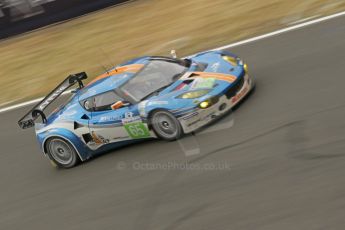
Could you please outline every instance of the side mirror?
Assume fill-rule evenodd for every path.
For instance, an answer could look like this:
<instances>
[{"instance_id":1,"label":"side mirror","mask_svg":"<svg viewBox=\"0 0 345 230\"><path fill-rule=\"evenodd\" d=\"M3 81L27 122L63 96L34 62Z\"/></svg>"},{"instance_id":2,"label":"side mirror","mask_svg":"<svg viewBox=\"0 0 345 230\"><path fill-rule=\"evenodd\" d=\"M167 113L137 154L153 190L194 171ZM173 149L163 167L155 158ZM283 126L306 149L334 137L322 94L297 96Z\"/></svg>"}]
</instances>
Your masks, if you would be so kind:
<instances>
[{"instance_id":1,"label":"side mirror","mask_svg":"<svg viewBox=\"0 0 345 230\"><path fill-rule=\"evenodd\" d=\"M123 101L119 101L115 102L115 103L111 105L111 109L114 110L127 106L131 105L130 104L129 102Z\"/></svg>"},{"instance_id":2,"label":"side mirror","mask_svg":"<svg viewBox=\"0 0 345 230\"><path fill-rule=\"evenodd\" d=\"M87 99L84 103L84 108L89 111L92 109L92 106L90 101L88 100Z\"/></svg>"}]
</instances>

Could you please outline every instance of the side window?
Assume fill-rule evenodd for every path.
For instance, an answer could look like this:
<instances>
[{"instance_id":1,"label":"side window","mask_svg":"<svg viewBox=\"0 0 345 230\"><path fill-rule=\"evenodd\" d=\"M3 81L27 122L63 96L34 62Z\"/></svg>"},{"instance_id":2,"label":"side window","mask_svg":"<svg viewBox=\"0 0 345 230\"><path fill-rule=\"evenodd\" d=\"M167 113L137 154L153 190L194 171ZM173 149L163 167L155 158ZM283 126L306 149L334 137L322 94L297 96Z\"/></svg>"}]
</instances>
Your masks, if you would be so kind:
<instances>
[{"instance_id":1,"label":"side window","mask_svg":"<svg viewBox=\"0 0 345 230\"><path fill-rule=\"evenodd\" d=\"M109 91L86 99L83 103L84 108L89 111L91 110L95 111L99 111L112 110L111 105L119 101L123 101L123 99L117 95L114 91Z\"/></svg>"}]
</instances>

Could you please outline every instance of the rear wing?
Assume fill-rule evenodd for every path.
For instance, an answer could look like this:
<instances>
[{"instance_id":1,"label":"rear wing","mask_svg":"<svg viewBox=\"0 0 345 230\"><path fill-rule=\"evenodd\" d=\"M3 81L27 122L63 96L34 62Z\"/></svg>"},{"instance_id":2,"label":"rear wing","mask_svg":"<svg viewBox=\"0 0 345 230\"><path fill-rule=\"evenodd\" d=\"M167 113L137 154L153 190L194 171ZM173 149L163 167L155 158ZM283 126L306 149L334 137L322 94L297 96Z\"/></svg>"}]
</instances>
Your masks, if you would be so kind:
<instances>
[{"instance_id":1,"label":"rear wing","mask_svg":"<svg viewBox=\"0 0 345 230\"><path fill-rule=\"evenodd\" d=\"M79 89L84 87L82 80L87 79L87 75L84 71L80 73L74 74L69 75L63 82L59 84L56 88L37 104L26 114L18 121L18 126L19 124L20 128L25 129L32 127L36 124L34 122L40 115L44 123L46 122L46 117L43 111L50 104L61 95L65 91L76 83L80 84L79 85Z\"/></svg>"}]
</instances>

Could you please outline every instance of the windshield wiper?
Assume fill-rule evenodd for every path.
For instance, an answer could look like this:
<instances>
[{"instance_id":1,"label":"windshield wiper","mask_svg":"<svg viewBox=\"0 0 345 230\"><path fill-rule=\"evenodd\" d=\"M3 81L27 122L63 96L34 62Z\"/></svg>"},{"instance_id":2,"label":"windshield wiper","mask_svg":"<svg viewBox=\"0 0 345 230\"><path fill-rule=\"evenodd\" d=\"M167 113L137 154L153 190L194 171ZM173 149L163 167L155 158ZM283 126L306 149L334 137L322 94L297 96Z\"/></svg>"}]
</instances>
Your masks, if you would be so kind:
<instances>
[{"instance_id":1,"label":"windshield wiper","mask_svg":"<svg viewBox=\"0 0 345 230\"><path fill-rule=\"evenodd\" d=\"M142 101L152 96L160 94L158 93L160 92L174 83L175 81L172 82L166 85L161 87L145 96L140 100Z\"/></svg>"},{"instance_id":2,"label":"windshield wiper","mask_svg":"<svg viewBox=\"0 0 345 230\"><path fill-rule=\"evenodd\" d=\"M184 72L176 74L172 77L173 82L174 82L180 78L185 72L186 74L186 71L182 71Z\"/></svg>"},{"instance_id":3,"label":"windshield wiper","mask_svg":"<svg viewBox=\"0 0 345 230\"><path fill-rule=\"evenodd\" d=\"M175 74L171 79L172 79L172 82L162 87L161 87L145 96L140 100L142 101L154 95L158 95L159 91L160 92L174 83L182 76L187 72L187 70L186 68L183 72Z\"/></svg>"}]
</instances>

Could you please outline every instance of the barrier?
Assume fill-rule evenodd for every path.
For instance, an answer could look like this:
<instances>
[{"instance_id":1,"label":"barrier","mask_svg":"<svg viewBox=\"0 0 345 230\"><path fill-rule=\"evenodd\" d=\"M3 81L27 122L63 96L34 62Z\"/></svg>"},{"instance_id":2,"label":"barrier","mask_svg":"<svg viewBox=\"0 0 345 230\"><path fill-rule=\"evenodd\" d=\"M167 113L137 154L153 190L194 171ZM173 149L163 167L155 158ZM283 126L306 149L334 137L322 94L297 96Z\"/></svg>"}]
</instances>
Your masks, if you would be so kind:
<instances>
[{"instance_id":1,"label":"barrier","mask_svg":"<svg viewBox=\"0 0 345 230\"><path fill-rule=\"evenodd\" d=\"M100 1L88 0L15 0L0 0L0 38L5 38L33 30L54 23L69 19L114 5L121 4L130 0L104 0Z\"/></svg>"}]
</instances>

